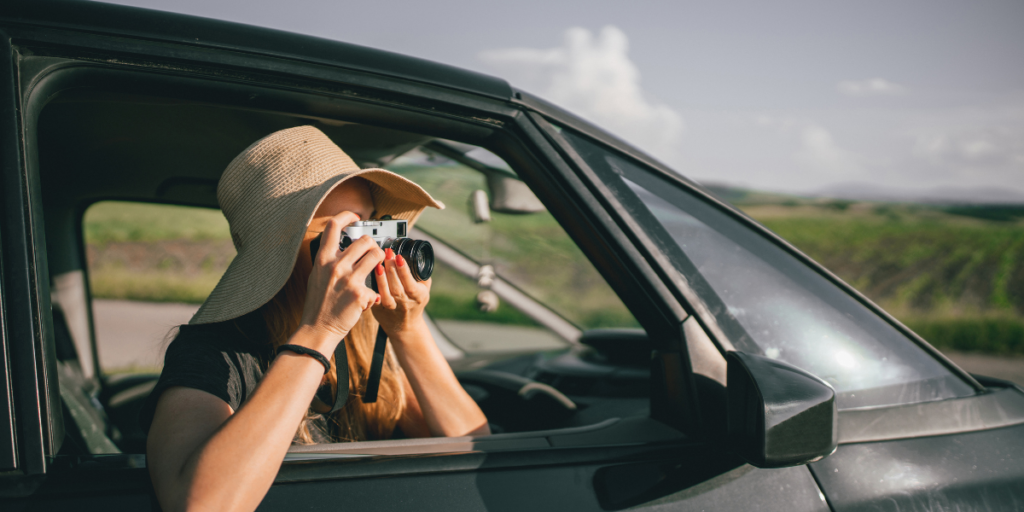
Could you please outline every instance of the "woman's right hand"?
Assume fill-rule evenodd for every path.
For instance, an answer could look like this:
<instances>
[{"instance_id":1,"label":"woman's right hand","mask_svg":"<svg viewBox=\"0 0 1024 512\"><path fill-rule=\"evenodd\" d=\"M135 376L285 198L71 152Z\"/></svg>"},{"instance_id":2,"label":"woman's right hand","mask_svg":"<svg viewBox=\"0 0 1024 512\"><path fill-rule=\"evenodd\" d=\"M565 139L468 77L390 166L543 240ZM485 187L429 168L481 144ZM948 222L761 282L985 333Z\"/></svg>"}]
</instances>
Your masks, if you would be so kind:
<instances>
[{"instance_id":1,"label":"woman's right hand","mask_svg":"<svg viewBox=\"0 0 1024 512\"><path fill-rule=\"evenodd\" d=\"M308 283L300 329L304 328L311 329L317 334L333 339L334 345L341 340L357 322L362 313L380 300L379 295L365 286L366 277L384 258L384 253L372 238L364 236L355 241L342 252L339 248L344 228L361 219L354 213L345 211L331 218L327 223L323 232L323 240L314 261ZM327 353L333 350L332 346L317 348Z\"/></svg>"}]
</instances>

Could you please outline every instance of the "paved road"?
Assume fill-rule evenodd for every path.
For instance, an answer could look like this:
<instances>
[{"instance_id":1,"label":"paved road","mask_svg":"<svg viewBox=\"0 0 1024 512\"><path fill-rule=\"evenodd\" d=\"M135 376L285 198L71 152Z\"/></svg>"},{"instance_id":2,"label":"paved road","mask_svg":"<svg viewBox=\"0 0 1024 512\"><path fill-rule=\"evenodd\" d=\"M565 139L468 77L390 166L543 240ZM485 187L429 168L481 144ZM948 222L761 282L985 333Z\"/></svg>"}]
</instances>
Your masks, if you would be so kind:
<instances>
[{"instance_id":1,"label":"paved road","mask_svg":"<svg viewBox=\"0 0 1024 512\"><path fill-rule=\"evenodd\" d=\"M159 369L164 350L174 327L188 322L199 306L183 304L151 303L110 300L97 300L93 302L101 366L106 370L133 368ZM561 343L538 329L521 328L522 332L511 330L505 336L485 335L485 329L473 322L438 321L444 331L464 349L471 352L502 350L501 343L527 344L538 350L556 348ZM1012 381L1024 386L1024 357L998 357L961 353L947 353L949 357L958 365L970 372Z\"/></svg>"},{"instance_id":2,"label":"paved road","mask_svg":"<svg viewBox=\"0 0 1024 512\"><path fill-rule=\"evenodd\" d=\"M105 371L134 368L139 369L149 368L157 370L162 366L163 354L175 327L187 323L198 308L197 305L166 303L154 303L114 300L97 300L92 301L100 364Z\"/></svg>"},{"instance_id":3,"label":"paved road","mask_svg":"<svg viewBox=\"0 0 1024 512\"><path fill-rule=\"evenodd\" d=\"M199 306L185 304L153 303L113 300L97 300L93 302L101 367L108 371L158 369L162 363L163 354L176 326L187 323ZM437 325L449 339L467 352L476 353L508 351L510 346L520 350L551 350L564 347L565 343L547 330L534 327L501 325L497 326L481 322L471 322L440 320ZM458 357L461 352L457 348L444 346L441 342L442 352L448 357Z\"/></svg>"}]
</instances>

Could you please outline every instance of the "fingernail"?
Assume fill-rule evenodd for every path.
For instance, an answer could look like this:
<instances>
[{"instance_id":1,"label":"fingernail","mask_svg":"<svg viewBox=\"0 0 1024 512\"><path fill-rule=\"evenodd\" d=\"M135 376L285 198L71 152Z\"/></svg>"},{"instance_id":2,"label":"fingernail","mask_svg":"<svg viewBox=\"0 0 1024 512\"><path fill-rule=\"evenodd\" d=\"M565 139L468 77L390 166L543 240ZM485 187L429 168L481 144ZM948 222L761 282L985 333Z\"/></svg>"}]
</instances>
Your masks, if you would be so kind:
<instances>
[{"instance_id":1,"label":"fingernail","mask_svg":"<svg viewBox=\"0 0 1024 512\"><path fill-rule=\"evenodd\" d=\"M388 247L385 251L385 255L386 259L393 259L394 257L394 253L392 249Z\"/></svg>"},{"instance_id":2,"label":"fingernail","mask_svg":"<svg viewBox=\"0 0 1024 512\"><path fill-rule=\"evenodd\" d=\"M379 303L380 301L380 296L377 296L375 300L375 303Z\"/></svg>"},{"instance_id":3,"label":"fingernail","mask_svg":"<svg viewBox=\"0 0 1024 512\"><path fill-rule=\"evenodd\" d=\"M375 271L376 275L380 276L384 274L384 269L382 265L378 264L375 269Z\"/></svg>"},{"instance_id":4,"label":"fingernail","mask_svg":"<svg viewBox=\"0 0 1024 512\"><path fill-rule=\"evenodd\" d=\"M396 259L397 265L398 267L402 267L405 265L405 261L403 257L400 255L398 255Z\"/></svg>"}]
</instances>

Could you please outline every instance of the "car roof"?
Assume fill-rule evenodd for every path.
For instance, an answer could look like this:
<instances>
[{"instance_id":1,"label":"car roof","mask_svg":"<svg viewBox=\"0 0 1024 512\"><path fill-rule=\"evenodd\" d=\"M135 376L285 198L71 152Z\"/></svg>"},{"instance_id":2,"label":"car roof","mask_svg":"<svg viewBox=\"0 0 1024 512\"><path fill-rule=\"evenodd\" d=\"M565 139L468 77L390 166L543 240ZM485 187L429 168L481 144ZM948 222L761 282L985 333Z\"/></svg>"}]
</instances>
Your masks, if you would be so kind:
<instances>
[{"instance_id":1,"label":"car roof","mask_svg":"<svg viewBox=\"0 0 1024 512\"><path fill-rule=\"evenodd\" d=\"M502 100L511 100L514 91L506 81L487 75L421 59L347 43L255 26L175 13L81 0L7 0L0 17L5 23L58 28L120 36L127 36L211 48L280 57L328 65L449 88Z\"/></svg>"}]
</instances>

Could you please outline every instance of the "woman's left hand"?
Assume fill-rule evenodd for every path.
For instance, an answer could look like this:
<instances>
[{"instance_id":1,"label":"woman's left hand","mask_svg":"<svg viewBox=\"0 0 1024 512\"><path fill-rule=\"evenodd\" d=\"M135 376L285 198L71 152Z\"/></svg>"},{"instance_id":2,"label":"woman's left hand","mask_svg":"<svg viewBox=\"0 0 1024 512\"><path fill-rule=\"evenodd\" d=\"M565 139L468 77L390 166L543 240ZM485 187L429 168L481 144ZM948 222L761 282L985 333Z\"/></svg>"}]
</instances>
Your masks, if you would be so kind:
<instances>
[{"instance_id":1,"label":"woman's left hand","mask_svg":"<svg viewBox=\"0 0 1024 512\"><path fill-rule=\"evenodd\" d=\"M374 273L381 302L372 308L373 314L380 324L393 340L408 331L422 329L423 311L429 300L431 280L416 281L407 263L401 255L397 255L390 249L386 249L384 262L376 267Z\"/></svg>"}]
</instances>

